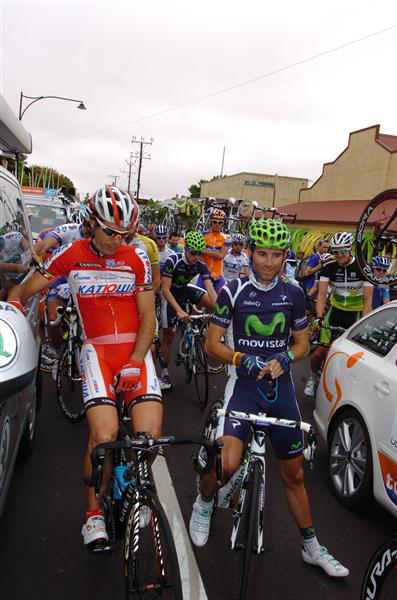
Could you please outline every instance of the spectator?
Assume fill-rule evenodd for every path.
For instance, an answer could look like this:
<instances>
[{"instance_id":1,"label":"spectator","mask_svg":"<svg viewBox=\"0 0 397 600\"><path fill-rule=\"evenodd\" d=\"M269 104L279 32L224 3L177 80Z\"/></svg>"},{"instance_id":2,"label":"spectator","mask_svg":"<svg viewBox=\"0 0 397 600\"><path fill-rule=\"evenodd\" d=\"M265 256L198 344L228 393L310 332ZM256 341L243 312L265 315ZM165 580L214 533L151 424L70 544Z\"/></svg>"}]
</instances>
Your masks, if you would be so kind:
<instances>
[{"instance_id":1,"label":"spectator","mask_svg":"<svg viewBox=\"0 0 397 600\"><path fill-rule=\"evenodd\" d=\"M315 251L310 257L306 266L305 275L303 283L304 290L308 296L313 295L316 291L316 283L318 278L318 274L322 267L321 258L320 259L321 254L328 253L329 249L329 242L325 239L321 239L315 246Z\"/></svg>"}]
</instances>

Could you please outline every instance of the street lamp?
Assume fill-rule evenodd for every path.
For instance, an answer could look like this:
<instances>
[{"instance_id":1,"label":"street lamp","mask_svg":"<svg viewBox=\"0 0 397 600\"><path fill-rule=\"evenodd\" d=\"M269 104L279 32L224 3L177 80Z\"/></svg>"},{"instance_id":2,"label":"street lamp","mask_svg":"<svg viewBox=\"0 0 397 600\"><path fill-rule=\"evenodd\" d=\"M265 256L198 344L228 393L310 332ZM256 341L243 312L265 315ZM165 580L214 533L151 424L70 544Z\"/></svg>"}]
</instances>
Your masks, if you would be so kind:
<instances>
[{"instance_id":1,"label":"street lamp","mask_svg":"<svg viewBox=\"0 0 397 600\"><path fill-rule=\"evenodd\" d=\"M20 122L24 114L29 107L36 102L40 100L48 98L53 99L57 99L74 102L78 104L77 108L81 110L87 110L83 102L84 101L64 97L54 96L47 96L31 97L24 95L22 91L20 95L19 118ZM32 100L22 111L23 98L26 98Z\"/></svg>"}]
</instances>

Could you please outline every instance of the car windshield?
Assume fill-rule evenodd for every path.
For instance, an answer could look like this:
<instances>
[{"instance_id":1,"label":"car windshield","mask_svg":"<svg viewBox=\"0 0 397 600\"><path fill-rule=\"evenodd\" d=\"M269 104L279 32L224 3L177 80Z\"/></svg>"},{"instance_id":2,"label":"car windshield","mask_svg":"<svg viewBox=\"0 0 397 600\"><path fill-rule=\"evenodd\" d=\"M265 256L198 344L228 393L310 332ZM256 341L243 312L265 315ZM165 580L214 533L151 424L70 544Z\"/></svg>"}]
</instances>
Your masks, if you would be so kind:
<instances>
[{"instance_id":1,"label":"car windshield","mask_svg":"<svg viewBox=\"0 0 397 600\"><path fill-rule=\"evenodd\" d=\"M26 203L28 214L30 214L30 222L33 238L36 239L41 230L47 228L54 228L65 223L67 220L66 208L62 207L53 207L48 205L32 204Z\"/></svg>"}]
</instances>

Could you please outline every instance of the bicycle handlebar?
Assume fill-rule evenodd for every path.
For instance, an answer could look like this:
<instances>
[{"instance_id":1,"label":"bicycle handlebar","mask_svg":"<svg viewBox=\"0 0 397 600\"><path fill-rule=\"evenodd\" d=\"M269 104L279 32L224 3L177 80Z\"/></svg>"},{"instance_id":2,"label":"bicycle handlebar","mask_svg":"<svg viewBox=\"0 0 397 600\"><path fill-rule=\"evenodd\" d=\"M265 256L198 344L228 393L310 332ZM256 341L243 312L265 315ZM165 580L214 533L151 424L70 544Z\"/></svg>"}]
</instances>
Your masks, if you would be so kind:
<instances>
[{"instance_id":1,"label":"bicycle handlebar","mask_svg":"<svg viewBox=\"0 0 397 600\"><path fill-rule=\"evenodd\" d=\"M96 446L92 451L90 457L92 465L92 475L84 477L84 483L90 487L95 487L95 493L98 497L101 482L105 456L107 451L115 449L127 449L142 450L146 452L150 452L159 447L174 445L183 445L192 444L204 446L211 456L219 456L224 442L217 440L210 442L204 438L198 437L185 438L174 436L161 436L157 437L145 436L141 436L137 438L126 437L125 439L112 442L103 443Z\"/></svg>"},{"instance_id":2,"label":"bicycle handlebar","mask_svg":"<svg viewBox=\"0 0 397 600\"><path fill-rule=\"evenodd\" d=\"M61 321L63 316L67 313L69 314L75 311L75 307L72 305L64 307L65 306L58 306L56 310L58 315L55 320L51 321L50 320L50 325L54 326L58 325Z\"/></svg>"}]
</instances>

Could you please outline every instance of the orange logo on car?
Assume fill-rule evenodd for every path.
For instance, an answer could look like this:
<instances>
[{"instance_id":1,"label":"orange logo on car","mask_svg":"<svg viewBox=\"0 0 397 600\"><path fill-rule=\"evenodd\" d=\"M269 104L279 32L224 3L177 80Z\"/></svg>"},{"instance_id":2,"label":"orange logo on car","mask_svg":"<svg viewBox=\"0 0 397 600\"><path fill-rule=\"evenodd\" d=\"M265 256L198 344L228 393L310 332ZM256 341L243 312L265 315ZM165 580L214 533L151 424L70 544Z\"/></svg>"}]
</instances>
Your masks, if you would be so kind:
<instances>
[{"instance_id":1,"label":"orange logo on car","mask_svg":"<svg viewBox=\"0 0 397 600\"><path fill-rule=\"evenodd\" d=\"M330 390L327 384L326 378L327 374L327 370L330 362L335 356L339 355L343 355L347 357L346 366L349 369L353 367L356 363L364 354L364 352L359 352L349 355L347 353L338 351L331 354L327 359L324 367L323 380L323 386L324 394L326 398L331 404L335 401L335 402L328 416L328 420L330 419L341 399L343 394L341 386L338 379L335 377L336 400L334 394Z\"/></svg>"}]
</instances>

